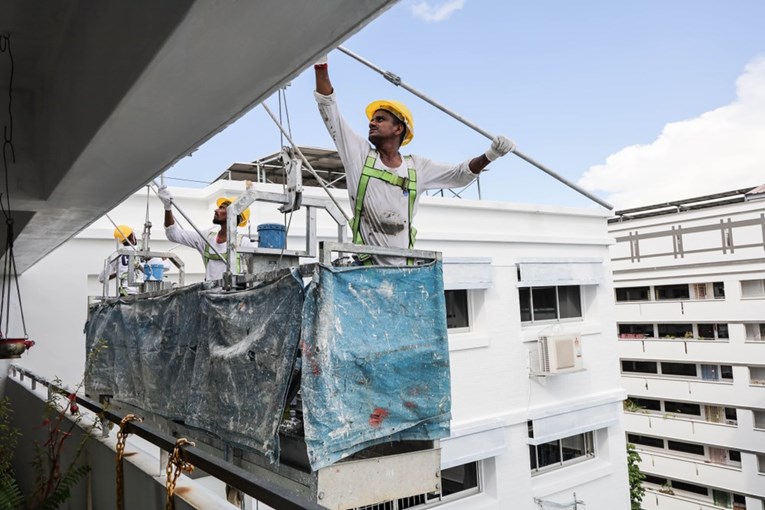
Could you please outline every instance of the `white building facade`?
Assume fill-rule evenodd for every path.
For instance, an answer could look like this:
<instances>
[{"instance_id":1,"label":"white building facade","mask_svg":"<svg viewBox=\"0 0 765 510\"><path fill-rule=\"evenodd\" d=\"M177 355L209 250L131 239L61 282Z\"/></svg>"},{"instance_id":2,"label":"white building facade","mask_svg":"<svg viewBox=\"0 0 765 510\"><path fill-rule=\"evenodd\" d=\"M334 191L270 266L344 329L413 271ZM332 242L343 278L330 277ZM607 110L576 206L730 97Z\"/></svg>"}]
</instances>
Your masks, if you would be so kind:
<instances>
[{"instance_id":1,"label":"white building facade","mask_svg":"<svg viewBox=\"0 0 765 510\"><path fill-rule=\"evenodd\" d=\"M452 436L440 442L444 487L451 486L443 501L417 502L414 508L436 505L464 509L514 509L581 508L605 510L629 509L622 403L626 395L619 376L608 231L605 212L429 197L423 197L417 219L419 249L443 251L452 380ZM117 247L112 237L113 225L103 217L20 276L27 323L37 345L18 363L48 378L58 376L71 385L80 379L85 355L83 328L88 295L101 294L97 278L105 257ZM173 189L178 204L200 228L210 228L216 197L238 195L245 188L241 181L219 181L203 189ZM164 237L161 203L152 195L148 198L152 235L151 250L179 253L186 264L186 283L202 280L205 271L199 254L191 249L175 246ZM288 223L288 248L302 249L306 222L301 211L286 219L272 203L252 205L252 235L260 223ZM135 194L109 214L116 223L133 226L138 237L147 214L147 190ZM319 239L332 239L338 231L327 215L319 215ZM345 190L332 190L341 206L350 210ZM539 351L540 337L550 338L549 350L558 356ZM282 192L281 185L255 184L265 191ZM305 194L323 195L323 190L306 188ZM140 465L139 455L128 460Z\"/></svg>"},{"instance_id":2,"label":"white building facade","mask_svg":"<svg viewBox=\"0 0 765 510\"><path fill-rule=\"evenodd\" d=\"M627 440L636 446L642 458L641 469L647 476L643 508L675 510L710 509L763 510L765 506L765 199L764 189L760 188L621 212L621 216L610 220L609 229L616 241L612 248L619 352L622 382L629 396L624 408Z\"/></svg>"}]
</instances>

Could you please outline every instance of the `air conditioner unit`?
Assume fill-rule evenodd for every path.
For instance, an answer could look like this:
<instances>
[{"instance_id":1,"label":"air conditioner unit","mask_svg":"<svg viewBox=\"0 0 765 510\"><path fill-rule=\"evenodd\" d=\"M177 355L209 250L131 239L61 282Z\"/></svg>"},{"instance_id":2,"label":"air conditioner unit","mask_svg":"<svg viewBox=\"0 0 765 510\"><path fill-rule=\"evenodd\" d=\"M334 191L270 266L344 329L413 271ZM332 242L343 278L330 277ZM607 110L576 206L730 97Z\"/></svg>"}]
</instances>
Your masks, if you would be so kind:
<instances>
[{"instance_id":1,"label":"air conditioner unit","mask_svg":"<svg viewBox=\"0 0 765 510\"><path fill-rule=\"evenodd\" d=\"M581 345L581 339L580 335L568 334L570 335L562 335L540 336L538 344L539 352L539 375L558 374L582 370L583 369Z\"/></svg>"}]
</instances>

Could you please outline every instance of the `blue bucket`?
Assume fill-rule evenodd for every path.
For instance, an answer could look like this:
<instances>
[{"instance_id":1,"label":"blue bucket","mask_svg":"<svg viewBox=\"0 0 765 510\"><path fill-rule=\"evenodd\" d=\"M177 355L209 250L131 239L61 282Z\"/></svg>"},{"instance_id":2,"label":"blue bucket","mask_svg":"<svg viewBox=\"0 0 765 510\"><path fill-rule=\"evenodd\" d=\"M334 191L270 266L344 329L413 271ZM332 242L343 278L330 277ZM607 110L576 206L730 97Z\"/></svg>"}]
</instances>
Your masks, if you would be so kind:
<instances>
[{"instance_id":1,"label":"blue bucket","mask_svg":"<svg viewBox=\"0 0 765 510\"><path fill-rule=\"evenodd\" d=\"M284 225L280 224L264 223L257 226L258 234L258 247L263 248L271 248L282 249L286 248L286 231Z\"/></svg>"},{"instance_id":2,"label":"blue bucket","mask_svg":"<svg viewBox=\"0 0 765 510\"><path fill-rule=\"evenodd\" d=\"M144 264L144 275L146 281L163 281L164 264Z\"/></svg>"}]
</instances>

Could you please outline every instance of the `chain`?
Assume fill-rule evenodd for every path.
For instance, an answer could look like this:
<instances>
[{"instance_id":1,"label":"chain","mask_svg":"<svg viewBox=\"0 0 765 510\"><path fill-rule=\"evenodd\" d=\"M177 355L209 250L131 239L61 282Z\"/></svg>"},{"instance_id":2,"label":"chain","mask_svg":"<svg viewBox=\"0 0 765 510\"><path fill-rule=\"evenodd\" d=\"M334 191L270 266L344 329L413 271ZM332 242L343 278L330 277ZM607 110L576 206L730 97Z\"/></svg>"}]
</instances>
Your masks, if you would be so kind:
<instances>
[{"instance_id":1,"label":"chain","mask_svg":"<svg viewBox=\"0 0 765 510\"><path fill-rule=\"evenodd\" d=\"M117 442L116 445L116 489L117 493L116 502L116 506L117 510L124 510L124 486L123 463L124 452L127 436L130 434L125 432L126 424L131 421L144 421L140 418L133 414L128 414L120 421L119 430L116 435Z\"/></svg>"},{"instance_id":2,"label":"chain","mask_svg":"<svg viewBox=\"0 0 765 510\"><path fill-rule=\"evenodd\" d=\"M181 448L186 445L195 446L195 443L183 438L179 438L176 442L175 448L169 458L166 470L166 487L167 491L166 510L174 510L174 495L176 482L182 470L191 474L194 468L193 465L183 460L181 456Z\"/></svg>"}]
</instances>

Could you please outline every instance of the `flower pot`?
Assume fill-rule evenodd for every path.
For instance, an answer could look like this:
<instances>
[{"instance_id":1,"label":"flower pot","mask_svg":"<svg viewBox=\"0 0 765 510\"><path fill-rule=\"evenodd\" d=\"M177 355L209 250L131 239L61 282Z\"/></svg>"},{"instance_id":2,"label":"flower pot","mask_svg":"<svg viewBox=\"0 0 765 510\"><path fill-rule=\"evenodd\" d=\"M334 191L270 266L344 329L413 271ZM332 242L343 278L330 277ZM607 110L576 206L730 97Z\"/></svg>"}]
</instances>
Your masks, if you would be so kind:
<instances>
[{"instance_id":1,"label":"flower pot","mask_svg":"<svg viewBox=\"0 0 765 510\"><path fill-rule=\"evenodd\" d=\"M20 358L25 351L33 346L36 342L25 339L0 339L0 359L9 359Z\"/></svg>"}]
</instances>

